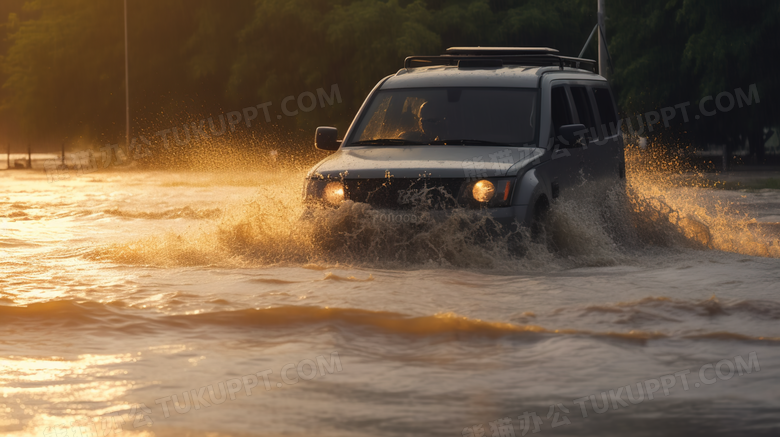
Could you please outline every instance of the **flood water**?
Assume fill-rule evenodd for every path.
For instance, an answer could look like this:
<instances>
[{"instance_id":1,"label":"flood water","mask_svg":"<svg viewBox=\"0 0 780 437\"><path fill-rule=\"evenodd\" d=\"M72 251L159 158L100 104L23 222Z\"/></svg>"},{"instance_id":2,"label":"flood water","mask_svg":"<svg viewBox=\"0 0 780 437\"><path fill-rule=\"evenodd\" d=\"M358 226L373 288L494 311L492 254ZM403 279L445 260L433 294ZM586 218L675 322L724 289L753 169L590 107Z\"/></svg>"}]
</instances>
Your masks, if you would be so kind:
<instances>
[{"instance_id":1,"label":"flood water","mask_svg":"<svg viewBox=\"0 0 780 437\"><path fill-rule=\"evenodd\" d=\"M606 197L572 196L554 206L549 242L524 239L522 255L508 251L503 237L486 237L479 232L484 223L460 217L436 223L423 213L394 219L355 203L300 219L302 170L210 173L116 170L51 182L39 171L0 171L0 433L11 436L132 435L155 436L394 436L647 435L778 435L780 431L780 254L776 222L780 222L779 190L739 191L670 187L638 179L630 191L615 186Z\"/></svg>"}]
</instances>

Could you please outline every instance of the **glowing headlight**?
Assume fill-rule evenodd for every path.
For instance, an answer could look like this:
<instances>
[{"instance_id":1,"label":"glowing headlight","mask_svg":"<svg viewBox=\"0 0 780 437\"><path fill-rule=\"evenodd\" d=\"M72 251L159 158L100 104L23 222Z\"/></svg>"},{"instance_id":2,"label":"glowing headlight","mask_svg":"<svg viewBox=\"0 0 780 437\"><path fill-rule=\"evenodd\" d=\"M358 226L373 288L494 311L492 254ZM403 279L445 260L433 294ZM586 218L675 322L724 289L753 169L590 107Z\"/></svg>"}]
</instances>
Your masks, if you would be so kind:
<instances>
[{"instance_id":1,"label":"glowing headlight","mask_svg":"<svg viewBox=\"0 0 780 437\"><path fill-rule=\"evenodd\" d=\"M472 190L472 194L475 200L480 202L485 203L491 200L495 194L496 190L494 184L489 181L485 180L479 180L474 186Z\"/></svg>"},{"instance_id":2,"label":"glowing headlight","mask_svg":"<svg viewBox=\"0 0 780 437\"><path fill-rule=\"evenodd\" d=\"M329 182L325 187L322 194L323 199L332 204L337 205L344 201L345 197L345 193L344 186L342 182Z\"/></svg>"}]
</instances>

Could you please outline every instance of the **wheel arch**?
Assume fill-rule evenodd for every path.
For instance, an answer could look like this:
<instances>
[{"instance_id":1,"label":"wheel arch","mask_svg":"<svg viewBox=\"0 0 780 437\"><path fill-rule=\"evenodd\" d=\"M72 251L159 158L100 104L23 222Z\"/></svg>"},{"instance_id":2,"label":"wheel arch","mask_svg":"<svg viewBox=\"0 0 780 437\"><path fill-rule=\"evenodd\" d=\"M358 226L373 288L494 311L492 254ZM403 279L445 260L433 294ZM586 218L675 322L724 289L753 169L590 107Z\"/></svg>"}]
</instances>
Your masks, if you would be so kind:
<instances>
[{"instance_id":1,"label":"wheel arch","mask_svg":"<svg viewBox=\"0 0 780 437\"><path fill-rule=\"evenodd\" d=\"M545 173L534 167L518 178L518 185L513 198L513 205L526 206L525 211L525 217L517 217L526 224L532 223L537 213L536 210L538 202L546 202L546 206L550 207L552 200L552 192L550 180Z\"/></svg>"}]
</instances>

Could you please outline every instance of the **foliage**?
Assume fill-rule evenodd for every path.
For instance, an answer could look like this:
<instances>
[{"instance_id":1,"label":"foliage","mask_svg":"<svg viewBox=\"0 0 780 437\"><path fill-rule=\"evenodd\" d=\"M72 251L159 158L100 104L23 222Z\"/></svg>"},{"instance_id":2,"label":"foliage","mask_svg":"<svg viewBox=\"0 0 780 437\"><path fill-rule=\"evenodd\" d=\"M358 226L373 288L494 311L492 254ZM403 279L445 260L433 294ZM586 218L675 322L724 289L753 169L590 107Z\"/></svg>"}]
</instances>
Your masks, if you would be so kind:
<instances>
[{"instance_id":1,"label":"foliage","mask_svg":"<svg viewBox=\"0 0 780 437\"><path fill-rule=\"evenodd\" d=\"M121 118L123 83L115 78L122 76L122 53L121 14L121 6L107 2L92 2L88 0L38 0L25 3L23 11L35 18L27 20L18 20L18 16L11 16L7 25L11 44L2 64L5 80L3 88L5 96L3 108L12 112L29 132L45 129L64 136L73 128L88 132L91 126L104 126Z\"/></svg>"},{"instance_id":2,"label":"foliage","mask_svg":"<svg viewBox=\"0 0 780 437\"><path fill-rule=\"evenodd\" d=\"M763 145L763 128L778 124L780 114L777 97L780 93L776 79L777 57L780 52L780 40L775 33L780 23L780 3L769 0L758 0L749 2L730 0L647 0L639 6L631 0L616 0L609 16L616 18L610 22L613 35L609 44L616 62L614 81L623 109L638 113L655 108L689 102L696 107L702 98L725 92L733 93L738 88L746 92L751 84L756 84L761 99L761 103L694 122L698 141L735 144L751 138L751 149L760 158Z\"/></svg>"},{"instance_id":3,"label":"foliage","mask_svg":"<svg viewBox=\"0 0 780 437\"><path fill-rule=\"evenodd\" d=\"M596 0L235 0L227 3L214 0L130 0L128 5L131 106L134 126L160 129L269 101L278 106L284 97L337 84L344 103L281 121L287 130L332 123L344 129L364 98L378 80L400 68L404 57L414 54L435 54L450 46L546 46L558 48L565 55L577 55L596 20ZM703 142L715 136L739 138L777 122L778 85L772 73L780 39L773 35L780 19L780 3L769 0L738 2L731 0L608 0L607 29L614 66L613 81L623 108L632 113L689 101L757 83L762 103L743 112L701 121L696 127ZM8 35L0 44L0 96L5 117L27 133L62 140L83 137L89 141L117 141L124 132L124 53L122 0L8 0L0 10L7 18L0 31ZM596 57L595 38L585 57Z\"/></svg>"}]
</instances>

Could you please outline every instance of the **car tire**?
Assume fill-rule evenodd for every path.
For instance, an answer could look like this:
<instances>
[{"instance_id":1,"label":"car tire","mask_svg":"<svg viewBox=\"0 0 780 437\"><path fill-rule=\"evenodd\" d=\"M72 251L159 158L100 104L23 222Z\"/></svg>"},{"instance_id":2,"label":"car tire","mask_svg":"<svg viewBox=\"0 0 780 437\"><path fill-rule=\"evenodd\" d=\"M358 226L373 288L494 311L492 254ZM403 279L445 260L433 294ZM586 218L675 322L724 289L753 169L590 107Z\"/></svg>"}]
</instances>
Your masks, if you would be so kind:
<instances>
[{"instance_id":1,"label":"car tire","mask_svg":"<svg viewBox=\"0 0 780 437\"><path fill-rule=\"evenodd\" d=\"M540 196L534 204L533 217L530 226L530 232L531 238L534 243L546 243L549 230L549 221L550 203L546 196Z\"/></svg>"}]
</instances>

